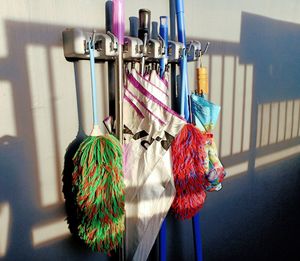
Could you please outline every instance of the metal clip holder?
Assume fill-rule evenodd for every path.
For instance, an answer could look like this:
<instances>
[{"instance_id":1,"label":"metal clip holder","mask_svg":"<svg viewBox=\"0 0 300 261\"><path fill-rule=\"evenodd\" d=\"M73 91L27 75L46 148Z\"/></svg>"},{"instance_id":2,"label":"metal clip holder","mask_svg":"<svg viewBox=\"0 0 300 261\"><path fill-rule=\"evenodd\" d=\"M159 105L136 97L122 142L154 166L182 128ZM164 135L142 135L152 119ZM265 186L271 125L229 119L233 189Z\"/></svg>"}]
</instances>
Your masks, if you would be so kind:
<instances>
[{"instance_id":1,"label":"metal clip holder","mask_svg":"<svg viewBox=\"0 0 300 261\"><path fill-rule=\"evenodd\" d=\"M74 61L84 59L89 59L89 54L88 50L87 45L88 40L94 37L95 44L95 48L98 52L95 52L95 60L109 60L114 59L118 54L118 42L115 36L108 32L107 34L94 32L88 32L81 29L75 28L70 29L65 29L62 34L63 38L63 46L64 54L65 58L69 61Z\"/></svg>"},{"instance_id":2,"label":"metal clip holder","mask_svg":"<svg viewBox=\"0 0 300 261\"><path fill-rule=\"evenodd\" d=\"M171 63L177 63L180 59L181 58L184 47L183 43L172 41L169 40L168 43L168 61Z\"/></svg>"},{"instance_id":3,"label":"metal clip holder","mask_svg":"<svg viewBox=\"0 0 300 261\"><path fill-rule=\"evenodd\" d=\"M147 44L146 57L147 55L147 61L155 61L159 59L163 58L164 52L165 54L164 41L161 39L158 40L154 39L149 39L148 43Z\"/></svg>"},{"instance_id":4,"label":"metal clip holder","mask_svg":"<svg viewBox=\"0 0 300 261\"><path fill-rule=\"evenodd\" d=\"M187 60L190 61L197 61L200 56L201 48L201 43L199 41L195 41L193 40L187 43Z\"/></svg>"},{"instance_id":5,"label":"metal clip holder","mask_svg":"<svg viewBox=\"0 0 300 261\"><path fill-rule=\"evenodd\" d=\"M118 40L112 33L108 32L106 34L102 33L95 33L95 48L97 51L95 55L95 58L104 59L106 60L113 59L118 55Z\"/></svg>"},{"instance_id":6,"label":"metal clip holder","mask_svg":"<svg viewBox=\"0 0 300 261\"><path fill-rule=\"evenodd\" d=\"M126 61L133 60L138 60L142 58L143 54L142 50L143 44L142 40L136 37L125 36L124 39L123 55L123 59Z\"/></svg>"}]
</instances>

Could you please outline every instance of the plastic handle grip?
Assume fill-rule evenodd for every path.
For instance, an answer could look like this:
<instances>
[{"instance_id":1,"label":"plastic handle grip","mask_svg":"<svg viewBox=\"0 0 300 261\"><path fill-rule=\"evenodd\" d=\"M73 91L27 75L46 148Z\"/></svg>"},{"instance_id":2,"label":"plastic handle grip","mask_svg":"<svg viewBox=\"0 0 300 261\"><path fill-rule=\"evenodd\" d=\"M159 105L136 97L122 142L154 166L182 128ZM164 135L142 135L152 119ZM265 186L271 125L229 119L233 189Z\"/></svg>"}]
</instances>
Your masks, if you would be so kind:
<instances>
[{"instance_id":1,"label":"plastic handle grip","mask_svg":"<svg viewBox=\"0 0 300 261\"><path fill-rule=\"evenodd\" d=\"M151 15L151 11L147 9L140 9L139 12L139 25L138 36L142 41L146 40L146 42L147 42L149 38ZM146 35L146 39L144 39L145 37L145 33Z\"/></svg>"},{"instance_id":2,"label":"plastic handle grip","mask_svg":"<svg viewBox=\"0 0 300 261\"><path fill-rule=\"evenodd\" d=\"M178 41L186 45L186 38L185 27L184 10L184 5L183 0L176 0L175 4L177 17L177 21L178 37Z\"/></svg>"},{"instance_id":3,"label":"plastic handle grip","mask_svg":"<svg viewBox=\"0 0 300 261\"><path fill-rule=\"evenodd\" d=\"M196 69L197 71L197 87L198 93L208 94L208 72L206 67L201 67Z\"/></svg>"},{"instance_id":4,"label":"plastic handle grip","mask_svg":"<svg viewBox=\"0 0 300 261\"><path fill-rule=\"evenodd\" d=\"M154 22L153 20L152 25L151 38L157 40L158 38L158 24L155 20Z\"/></svg>"},{"instance_id":5,"label":"plastic handle grip","mask_svg":"<svg viewBox=\"0 0 300 261\"><path fill-rule=\"evenodd\" d=\"M176 13L183 12L184 12L184 5L183 0L177 0L175 1L176 7Z\"/></svg>"},{"instance_id":6,"label":"plastic handle grip","mask_svg":"<svg viewBox=\"0 0 300 261\"><path fill-rule=\"evenodd\" d=\"M125 29L124 14L124 0L114 0L113 3L113 31L114 35L118 38L119 44L123 45L124 43L124 33Z\"/></svg>"},{"instance_id":7,"label":"plastic handle grip","mask_svg":"<svg viewBox=\"0 0 300 261\"><path fill-rule=\"evenodd\" d=\"M167 45L168 47L168 17L166 16L161 16L160 19L160 23L159 32L160 36L164 39L166 47Z\"/></svg>"},{"instance_id":8,"label":"plastic handle grip","mask_svg":"<svg viewBox=\"0 0 300 261\"><path fill-rule=\"evenodd\" d=\"M138 31L139 21L138 17L131 16L130 18L129 16L130 28L130 36L133 37L138 37Z\"/></svg>"}]
</instances>

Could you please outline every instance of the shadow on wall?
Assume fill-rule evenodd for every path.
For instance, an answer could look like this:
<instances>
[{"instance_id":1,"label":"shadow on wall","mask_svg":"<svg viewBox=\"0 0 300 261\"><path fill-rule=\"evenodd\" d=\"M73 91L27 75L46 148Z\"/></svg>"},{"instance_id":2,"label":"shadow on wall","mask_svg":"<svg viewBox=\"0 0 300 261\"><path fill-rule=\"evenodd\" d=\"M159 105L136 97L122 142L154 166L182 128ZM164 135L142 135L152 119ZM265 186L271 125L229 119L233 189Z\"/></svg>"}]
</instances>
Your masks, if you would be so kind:
<instances>
[{"instance_id":1,"label":"shadow on wall","mask_svg":"<svg viewBox=\"0 0 300 261\"><path fill-rule=\"evenodd\" d=\"M300 218L293 211L292 205L298 206L299 159L293 159L293 171L282 163L276 163L275 167L270 165L264 170L255 169L256 156L264 156L287 149L300 143L299 130L296 136L284 135L284 139L257 146L257 137L265 133L258 123L269 120L268 126L273 126L271 120L272 110L266 112L263 120L259 118L259 104L269 104L292 101L292 121L288 120L288 108L283 115L284 129L288 132L290 121L295 127L300 121L295 116L300 115L295 108L300 95L298 86L300 75L296 73L300 68L299 58L300 26L242 12L241 43L218 42L211 40L212 46L209 52L209 65L211 81L211 97L219 101L223 109L218 130L220 152L225 166L233 168L246 162L246 167L235 174L248 173L225 181L222 192L210 194L201 216L205 260L258 260L262 256L269 259L272 255L271 250L284 260L291 260L292 255L296 255L296 241L284 242L286 238L296 239L299 224L294 228L291 224ZM8 246L0 255L9 260L59 259L107 259L105 255L93 254L69 239L57 240L69 234L63 221L65 216L61 191L61 164L63 160L59 152L61 146L59 136L58 118L55 100L54 61L50 59L52 48L61 48L60 38L65 26L7 21L6 25L8 53L7 57L0 59L0 81L9 82L12 89L14 117L16 129L16 136L4 136L0 138L0 221L4 220L1 205L9 204L9 217L5 223L0 222L0 226L9 230L5 238L0 237ZM191 241L191 221L179 222L169 215L168 222L168 241L168 260L192 260L194 256ZM48 67L47 83L47 90L41 90L40 96L49 99L45 113L40 107L40 102L32 98L32 86L38 84L31 81L29 68L30 48L33 46L41 47L47 58L44 64L35 64ZM40 132L36 118L51 128L50 137ZM77 66L74 64L75 82L78 97L81 83ZM52 160L54 168L40 172L44 160ZM82 136L79 128L78 135L72 143L76 145ZM40 149L45 144L50 144L53 149L50 153L47 148ZM77 102L79 123L81 118L80 113L80 102ZM72 150L66 159L68 165L72 156ZM249 70L249 66L253 66L253 73ZM277 129L281 126L278 119ZM284 251L280 249L280 245L284 246ZM289 233L285 229L293 229ZM283 222L289 222L284 227ZM47 140L44 144L41 139ZM48 190L53 192L45 194Z\"/></svg>"},{"instance_id":2,"label":"shadow on wall","mask_svg":"<svg viewBox=\"0 0 300 261\"><path fill-rule=\"evenodd\" d=\"M230 177L224 181L224 188L219 193L208 193L207 201L201 213L201 220L204 260L272 260L299 260L300 256L296 249L299 241L299 212L294 209L300 202L299 192L300 156L300 112L299 97L300 65L299 61L300 25L280 21L248 13L242 13L241 36L240 44L199 38L200 42L211 41L211 46L205 60L210 72L210 99L222 107L218 126L215 131L221 157ZM194 260L193 254L191 222L179 222L168 216L168 224L173 224L168 233L170 254L170 260Z\"/></svg>"},{"instance_id":3,"label":"shadow on wall","mask_svg":"<svg viewBox=\"0 0 300 261\"><path fill-rule=\"evenodd\" d=\"M300 141L299 119L300 115L299 101L300 95L299 87L300 77L299 73L300 51L299 47L300 41L300 26L296 24L284 22L255 15L243 13L242 18L241 46L243 46L243 50L241 54L241 62L253 63L254 67L253 97L252 120L251 126L255 128L251 136L251 150L253 151L249 168L251 170L268 162L272 162L271 155L275 161L281 158L277 152L282 151L283 158L293 155L289 148L294 147L293 151L295 155L300 153L299 145Z\"/></svg>"},{"instance_id":4,"label":"shadow on wall","mask_svg":"<svg viewBox=\"0 0 300 261\"><path fill-rule=\"evenodd\" d=\"M282 151L287 152L285 156L292 156L293 152L285 150L300 143L300 97L299 84L300 76L297 72L299 68L298 55L300 51L297 46L300 42L300 26L295 24L280 21L247 13L242 13L241 36L240 43L234 43L218 41L207 39L201 39L202 42L208 41L213 42L205 59L210 73L210 89L209 98L214 102L221 105L221 115L215 132L220 154L226 168L234 167L241 165L241 172L234 168L228 174L236 175L254 168L256 160L259 159L258 167L280 159L278 154L273 161L263 156ZM300 153L300 148L294 147L294 154Z\"/></svg>"},{"instance_id":5,"label":"shadow on wall","mask_svg":"<svg viewBox=\"0 0 300 261\"><path fill-rule=\"evenodd\" d=\"M67 130L68 126L63 125L63 131L58 126L59 121L54 76L55 60L53 60L53 51L59 49L62 58L61 34L66 26L55 26L46 24L6 21L5 26L7 44L8 48L6 57L0 59L0 81L9 83L12 95L11 104L16 136L6 135L0 138L0 164L1 168L0 183L0 228L1 232L0 243L0 256L8 260L32 260L66 258L74 260L85 258L106 260L107 256L92 253L80 244L70 238L70 234L64 220L66 215L61 190L61 167L64 159L61 155L60 133ZM67 170L74 151L73 147L77 145L83 137L82 124L82 116L80 106L81 73L75 63L74 68L75 80L73 93L76 89L79 126L77 135L68 148L65 160ZM46 79L35 78L30 69L34 68L36 72L45 74L39 67L46 69ZM44 60L34 60L34 47L40 53ZM67 237L66 241L59 240Z\"/></svg>"}]
</instances>

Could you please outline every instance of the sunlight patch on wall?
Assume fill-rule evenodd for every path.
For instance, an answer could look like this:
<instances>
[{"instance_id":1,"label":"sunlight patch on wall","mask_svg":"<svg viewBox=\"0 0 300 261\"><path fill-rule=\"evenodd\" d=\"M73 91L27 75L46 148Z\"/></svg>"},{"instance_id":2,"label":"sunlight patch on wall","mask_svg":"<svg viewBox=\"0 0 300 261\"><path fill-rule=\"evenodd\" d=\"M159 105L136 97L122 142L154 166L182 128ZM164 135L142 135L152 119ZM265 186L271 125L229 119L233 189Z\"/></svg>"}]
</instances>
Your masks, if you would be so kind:
<instances>
[{"instance_id":1,"label":"sunlight patch on wall","mask_svg":"<svg viewBox=\"0 0 300 261\"><path fill-rule=\"evenodd\" d=\"M0 206L0 249L0 258L5 256L7 251L9 234L10 224L11 219L10 214L10 207L8 203L1 203Z\"/></svg>"},{"instance_id":2,"label":"sunlight patch on wall","mask_svg":"<svg viewBox=\"0 0 300 261\"><path fill-rule=\"evenodd\" d=\"M263 156L256 158L255 163L255 168L281 160L297 154L300 153L300 145L296 145L298 146L295 146L282 150Z\"/></svg>"},{"instance_id":3,"label":"sunlight patch on wall","mask_svg":"<svg viewBox=\"0 0 300 261\"><path fill-rule=\"evenodd\" d=\"M222 79L222 56L216 55L212 55L211 58L211 66L210 64L211 70L211 81L209 85L210 89L210 100L214 103L220 105L221 101L221 97ZM220 115L217 123L213 132L214 134L215 142L218 148L220 147ZM221 114L222 112L222 107L221 109Z\"/></svg>"},{"instance_id":4,"label":"sunlight patch on wall","mask_svg":"<svg viewBox=\"0 0 300 261\"><path fill-rule=\"evenodd\" d=\"M236 154L241 152L242 150L242 143L243 122L244 116L243 118L244 109L243 111L244 105L244 84L245 70L245 66L241 65L240 65L238 56L237 58L236 56L236 62L235 60L236 65L235 72L235 84L234 88L235 90L233 96L234 94L234 106L233 117L232 138L232 149L231 147L232 153L230 154Z\"/></svg>"},{"instance_id":5,"label":"sunlight patch on wall","mask_svg":"<svg viewBox=\"0 0 300 261\"><path fill-rule=\"evenodd\" d=\"M244 116L243 138L243 151L248 151L250 147L251 124L251 118L252 102L253 82L253 65L246 65L245 86L245 91Z\"/></svg>"},{"instance_id":6,"label":"sunlight patch on wall","mask_svg":"<svg viewBox=\"0 0 300 261\"><path fill-rule=\"evenodd\" d=\"M279 110L278 131L277 142L283 141L285 136L285 128L286 110L286 101L283 101L279 103Z\"/></svg>"},{"instance_id":7,"label":"sunlight patch on wall","mask_svg":"<svg viewBox=\"0 0 300 261\"><path fill-rule=\"evenodd\" d=\"M269 144L269 128L271 120L270 116L271 108L270 104L268 103L262 105L262 109L261 114L262 112L261 118L262 116L261 123L261 133L260 146L265 146Z\"/></svg>"},{"instance_id":8,"label":"sunlight patch on wall","mask_svg":"<svg viewBox=\"0 0 300 261\"><path fill-rule=\"evenodd\" d=\"M53 127L51 108L51 96L49 82L49 73L47 52L45 47L39 46L32 46L28 45L26 54L27 56L32 106L32 111L34 123L35 138L38 162L38 173L37 173L39 181L38 187L40 192L40 201L42 206L45 207L57 203L59 199L57 175L56 172L55 150L54 146Z\"/></svg>"},{"instance_id":9,"label":"sunlight patch on wall","mask_svg":"<svg viewBox=\"0 0 300 261\"><path fill-rule=\"evenodd\" d=\"M290 100L288 101L287 102L286 116L285 129L285 140L291 139L292 135L292 131L293 117L293 102L294 101Z\"/></svg>"},{"instance_id":10,"label":"sunlight patch on wall","mask_svg":"<svg viewBox=\"0 0 300 261\"><path fill-rule=\"evenodd\" d=\"M285 101L260 104L258 106L257 139L257 148L290 140L299 136L299 129L300 103L300 99L296 100L289 100Z\"/></svg>"},{"instance_id":11,"label":"sunlight patch on wall","mask_svg":"<svg viewBox=\"0 0 300 261\"><path fill-rule=\"evenodd\" d=\"M227 178L238 175L240 174L248 171L248 166L249 162L247 161L245 161L243 162L230 167L226 167L225 169L227 174L226 178Z\"/></svg>"},{"instance_id":12,"label":"sunlight patch on wall","mask_svg":"<svg viewBox=\"0 0 300 261\"><path fill-rule=\"evenodd\" d=\"M293 119L292 137L293 138L299 136L299 130L300 124L299 126L300 120L300 100L295 100L294 102Z\"/></svg>"},{"instance_id":13,"label":"sunlight patch on wall","mask_svg":"<svg viewBox=\"0 0 300 261\"><path fill-rule=\"evenodd\" d=\"M277 142L278 128L278 123L279 125L278 118L279 103L271 103L271 109L270 107L271 113L271 117L270 115L271 120L270 129L270 135L269 140L270 144L273 144Z\"/></svg>"},{"instance_id":14,"label":"sunlight patch on wall","mask_svg":"<svg viewBox=\"0 0 300 261\"><path fill-rule=\"evenodd\" d=\"M38 247L46 245L51 243L56 240L65 238L69 236L70 236L70 232L68 228L68 226L64 218L62 218L51 222L47 224L35 226L32 230L32 242L34 247Z\"/></svg>"},{"instance_id":15,"label":"sunlight patch on wall","mask_svg":"<svg viewBox=\"0 0 300 261\"><path fill-rule=\"evenodd\" d=\"M7 38L6 36L5 23L3 21L5 20L1 20L0 23L0 39L3 39L1 40L0 51L0 57L3 58L7 56L8 56ZM5 8L5 4L4 6L1 6L1 9Z\"/></svg>"},{"instance_id":16,"label":"sunlight patch on wall","mask_svg":"<svg viewBox=\"0 0 300 261\"><path fill-rule=\"evenodd\" d=\"M232 135L231 136L232 130L232 125L233 103L234 79L235 61L234 57L225 56L224 65L224 80L222 88L223 88L223 92L222 113L222 128L220 154L222 157L231 155Z\"/></svg>"},{"instance_id":17,"label":"sunlight patch on wall","mask_svg":"<svg viewBox=\"0 0 300 261\"><path fill-rule=\"evenodd\" d=\"M257 114L257 128L256 143L256 148L260 147L261 137L261 132L262 126L261 128L262 116L262 106L260 105L258 105Z\"/></svg>"},{"instance_id":18,"label":"sunlight patch on wall","mask_svg":"<svg viewBox=\"0 0 300 261\"><path fill-rule=\"evenodd\" d=\"M11 83L6 81L0 81L0 133L0 137L7 135L13 136L17 136L15 117L14 104L12 89Z\"/></svg>"}]
</instances>

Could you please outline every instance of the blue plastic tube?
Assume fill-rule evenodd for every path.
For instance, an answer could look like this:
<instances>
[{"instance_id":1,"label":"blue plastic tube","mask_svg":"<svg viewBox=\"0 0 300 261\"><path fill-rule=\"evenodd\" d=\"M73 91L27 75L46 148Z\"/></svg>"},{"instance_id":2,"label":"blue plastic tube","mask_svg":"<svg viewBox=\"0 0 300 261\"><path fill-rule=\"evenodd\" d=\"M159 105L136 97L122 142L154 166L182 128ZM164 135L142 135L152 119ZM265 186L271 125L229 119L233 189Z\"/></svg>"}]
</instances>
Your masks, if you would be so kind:
<instances>
[{"instance_id":1,"label":"blue plastic tube","mask_svg":"<svg viewBox=\"0 0 300 261\"><path fill-rule=\"evenodd\" d=\"M160 16L160 22L159 33L160 35L163 39L165 44L166 50L164 57L165 58L160 59L160 77L163 77L164 71L165 73L165 68L167 64L167 60L168 54L167 56L168 40L168 17L166 16Z\"/></svg>"},{"instance_id":2,"label":"blue plastic tube","mask_svg":"<svg viewBox=\"0 0 300 261\"><path fill-rule=\"evenodd\" d=\"M186 37L185 28L184 11L184 5L183 0L176 0L175 3L176 12L177 20L178 39L179 42L184 43L185 46L186 44Z\"/></svg>"},{"instance_id":3,"label":"blue plastic tube","mask_svg":"<svg viewBox=\"0 0 300 261\"><path fill-rule=\"evenodd\" d=\"M91 80L92 94L92 98L93 116L93 124L94 126L99 124L98 120L97 111L97 93L96 86L95 69L95 65L94 50L94 46L93 40L91 40L88 42L88 46L90 58L90 68Z\"/></svg>"},{"instance_id":4,"label":"blue plastic tube","mask_svg":"<svg viewBox=\"0 0 300 261\"><path fill-rule=\"evenodd\" d=\"M180 93L180 113L184 118L190 122L191 119L189 111L189 92L187 72L187 64L186 49L183 54L183 58L180 63L180 67L181 81L179 93ZM184 19L184 4L183 0L176 0L175 3L176 13L177 19L178 41L182 43L186 46L185 20ZM203 261L202 248L201 236L200 225L200 215L198 212L193 218L193 225L194 247L197 261Z\"/></svg>"}]
</instances>

